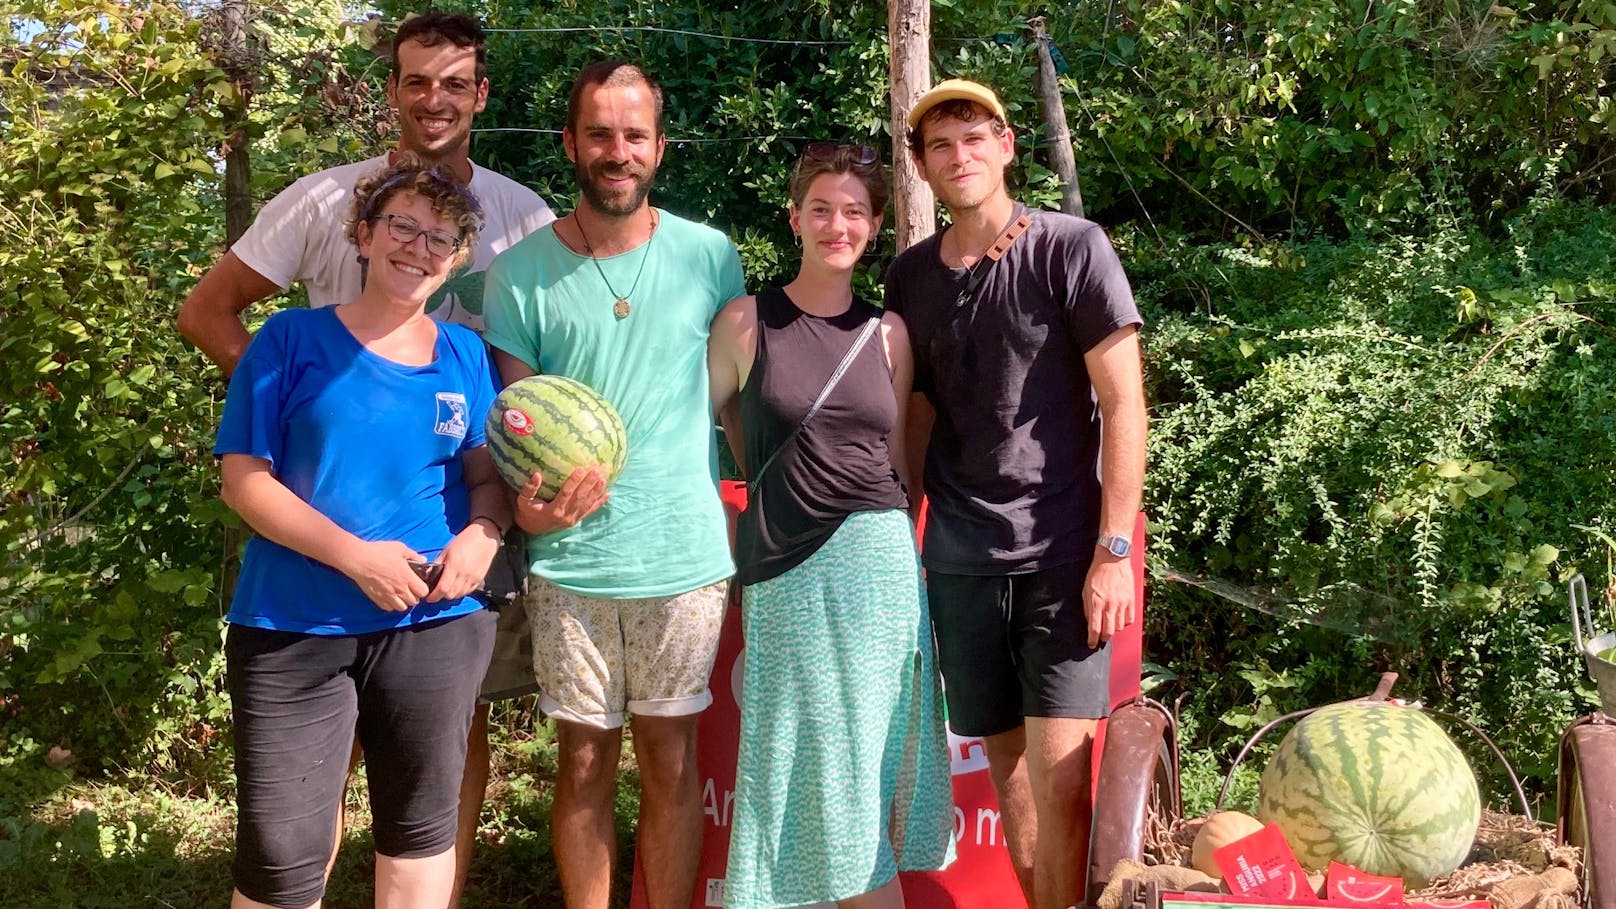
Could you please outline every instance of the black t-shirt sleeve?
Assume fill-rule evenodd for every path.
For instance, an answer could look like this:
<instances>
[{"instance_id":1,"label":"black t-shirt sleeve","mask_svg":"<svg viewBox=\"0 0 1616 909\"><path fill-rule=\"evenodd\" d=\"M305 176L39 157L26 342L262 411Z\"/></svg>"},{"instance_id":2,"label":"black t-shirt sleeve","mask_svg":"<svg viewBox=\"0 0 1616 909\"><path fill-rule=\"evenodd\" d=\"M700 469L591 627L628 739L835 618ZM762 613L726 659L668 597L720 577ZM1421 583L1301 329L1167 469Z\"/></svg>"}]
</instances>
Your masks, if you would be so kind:
<instances>
[{"instance_id":1,"label":"black t-shirt sleeve","mask_svg":"<svg viewBox=\"0 0 1616 909\"><path fill-rule=\"evenodd\" d=\"M930 356L929 326L920 326L917 313L909 307L919 279L911 266L915 255L912 248L908 255L896 257L888 267L883 292L883 308L903 318L909 333L913 362L912 393L928 393L933 390Z\"/></svg>"},{"instance_id":2,"label":"black t-shirt sleeve","mask_svg":"<svg viewBox=\"0 0 1616 909\"><path fill-rule=\"evenodd\" d=\"M1142 324L1129 281L1118 256L1103 229L1090 223L1083 225L1065 245L1066 298L1063 302L1066 311L1068 331L1079 351L1086 353L1117 330L1126 326Z\"/></svg>"},{"instance_id":3,"label":"black t-shirt sleeve","mask_svg":"<svg viewBox=\"0 0 1616 909\"><path fill-rule=\"evenodd\" d=\"M886 272L883 293L883 309L902 315L903 311L903 302L900 295L896 290L902 280L899 274L901 260L895 259L890 263Z\"/></svg>"}]
</instances>

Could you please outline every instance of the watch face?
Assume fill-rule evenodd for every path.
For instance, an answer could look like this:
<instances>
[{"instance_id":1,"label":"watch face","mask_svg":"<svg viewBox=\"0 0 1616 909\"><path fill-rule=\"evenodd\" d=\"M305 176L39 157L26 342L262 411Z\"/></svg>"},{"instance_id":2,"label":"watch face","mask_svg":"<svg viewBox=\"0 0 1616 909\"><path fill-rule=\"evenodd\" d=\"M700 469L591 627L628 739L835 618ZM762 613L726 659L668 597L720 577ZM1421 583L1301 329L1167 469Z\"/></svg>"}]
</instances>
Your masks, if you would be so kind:
<instances>
[{"instance_id":1,"label":"watch face","mask_svg":"<svg viewBox=\"0 0 1616 909\"><path fill-rule=\"evenodd\" d=\"M1131 551L1131 541L1124 537L1102 534L1099 539L1100 544L1104 546L1113 556L1120 558L1127 557Z\"/></svg>"}]
</instances>

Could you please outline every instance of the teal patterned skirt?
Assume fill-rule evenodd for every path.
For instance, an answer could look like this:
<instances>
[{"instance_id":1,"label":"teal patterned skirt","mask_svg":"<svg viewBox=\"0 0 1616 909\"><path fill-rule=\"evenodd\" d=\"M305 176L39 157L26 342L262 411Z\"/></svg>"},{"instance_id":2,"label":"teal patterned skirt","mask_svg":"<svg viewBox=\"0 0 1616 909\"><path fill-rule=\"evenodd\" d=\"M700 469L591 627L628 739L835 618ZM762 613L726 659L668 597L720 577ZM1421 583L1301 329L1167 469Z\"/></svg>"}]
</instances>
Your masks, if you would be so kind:
<instances>
[{"instance_id":1,"label":"teal patterned skirt","mask_svg":"<svg viewBox=\"0 0 1616 909\"><path fill-rule=\"evenodd\" d=\"M807 561L781 576L744 588L742 596L745 643L740 741L725 898L728 909L773 909L846 899L884 886L901 870L937 870L954 858L952 793L940 689L912 525L902 511L857 512Z\"/></svg>"}]
</instances>

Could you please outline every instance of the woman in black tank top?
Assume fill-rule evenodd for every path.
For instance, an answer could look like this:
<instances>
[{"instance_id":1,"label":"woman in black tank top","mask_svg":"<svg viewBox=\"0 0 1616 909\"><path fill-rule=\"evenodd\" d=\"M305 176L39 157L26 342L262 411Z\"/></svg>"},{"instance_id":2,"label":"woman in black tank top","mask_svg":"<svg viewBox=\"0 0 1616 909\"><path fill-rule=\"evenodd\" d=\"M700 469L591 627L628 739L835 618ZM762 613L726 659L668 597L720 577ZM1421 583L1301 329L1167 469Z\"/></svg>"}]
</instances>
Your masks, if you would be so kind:
<instances>
[{"instance_id":1,"label":"woman in black tank top","mask_svg":"<svg viewBox=\"0 0 1616 909\"><path fill-rule=\"evenodd\" d=\"M802 265L791 284L728 303L714 322L708 351L713 403L749 483L749 505L738 521L736 551L746 645L738 770L724 902L729 909L763 909L828 901L862 909L895 909L904 905L896 871L939 869L952 858L953 809L941 702L906 490L914 490L901 442L913 367L902 320L853 295L851 277L864 251L878 231L888 192L884 170L872 148L813 143L792 173L790 221L803 246Z\"/></svg>"}]
</instances>

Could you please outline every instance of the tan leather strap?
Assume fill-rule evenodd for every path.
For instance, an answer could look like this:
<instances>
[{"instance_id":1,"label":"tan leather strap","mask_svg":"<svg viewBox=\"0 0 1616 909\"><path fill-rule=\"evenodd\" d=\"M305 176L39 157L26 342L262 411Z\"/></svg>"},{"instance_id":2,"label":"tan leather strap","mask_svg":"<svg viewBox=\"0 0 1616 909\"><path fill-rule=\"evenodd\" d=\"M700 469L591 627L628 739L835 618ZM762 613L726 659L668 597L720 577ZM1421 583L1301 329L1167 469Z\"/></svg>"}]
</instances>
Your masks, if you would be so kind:
<instances>
[{"instance_id":1,"label":"tan leather strap","mask_svg":"<svg viewBox=\"0 0 1616 909\"><path fill-rule=\"evenodd\" d=\"M1024 212L1004 230L984 254L984 258L994 262L1000 260L1013 243L1032 223L1031 214Z\"/></svg>"},{"instance_id":2,"label":"tan leather strap","mask_svg":"<svg viewBox=\"0 0 1616 909\"><path fill-rule=\"evenodd\" d=\"M968 303L985 279L994 264L1002 258L1015 241L1032 224L1032 211L1024 212L1002 231L996 240L992 243L979 261L972 266L965 288L961 291L954 304L956 308L961 307Z\"/></svg>"}]
</instances>

